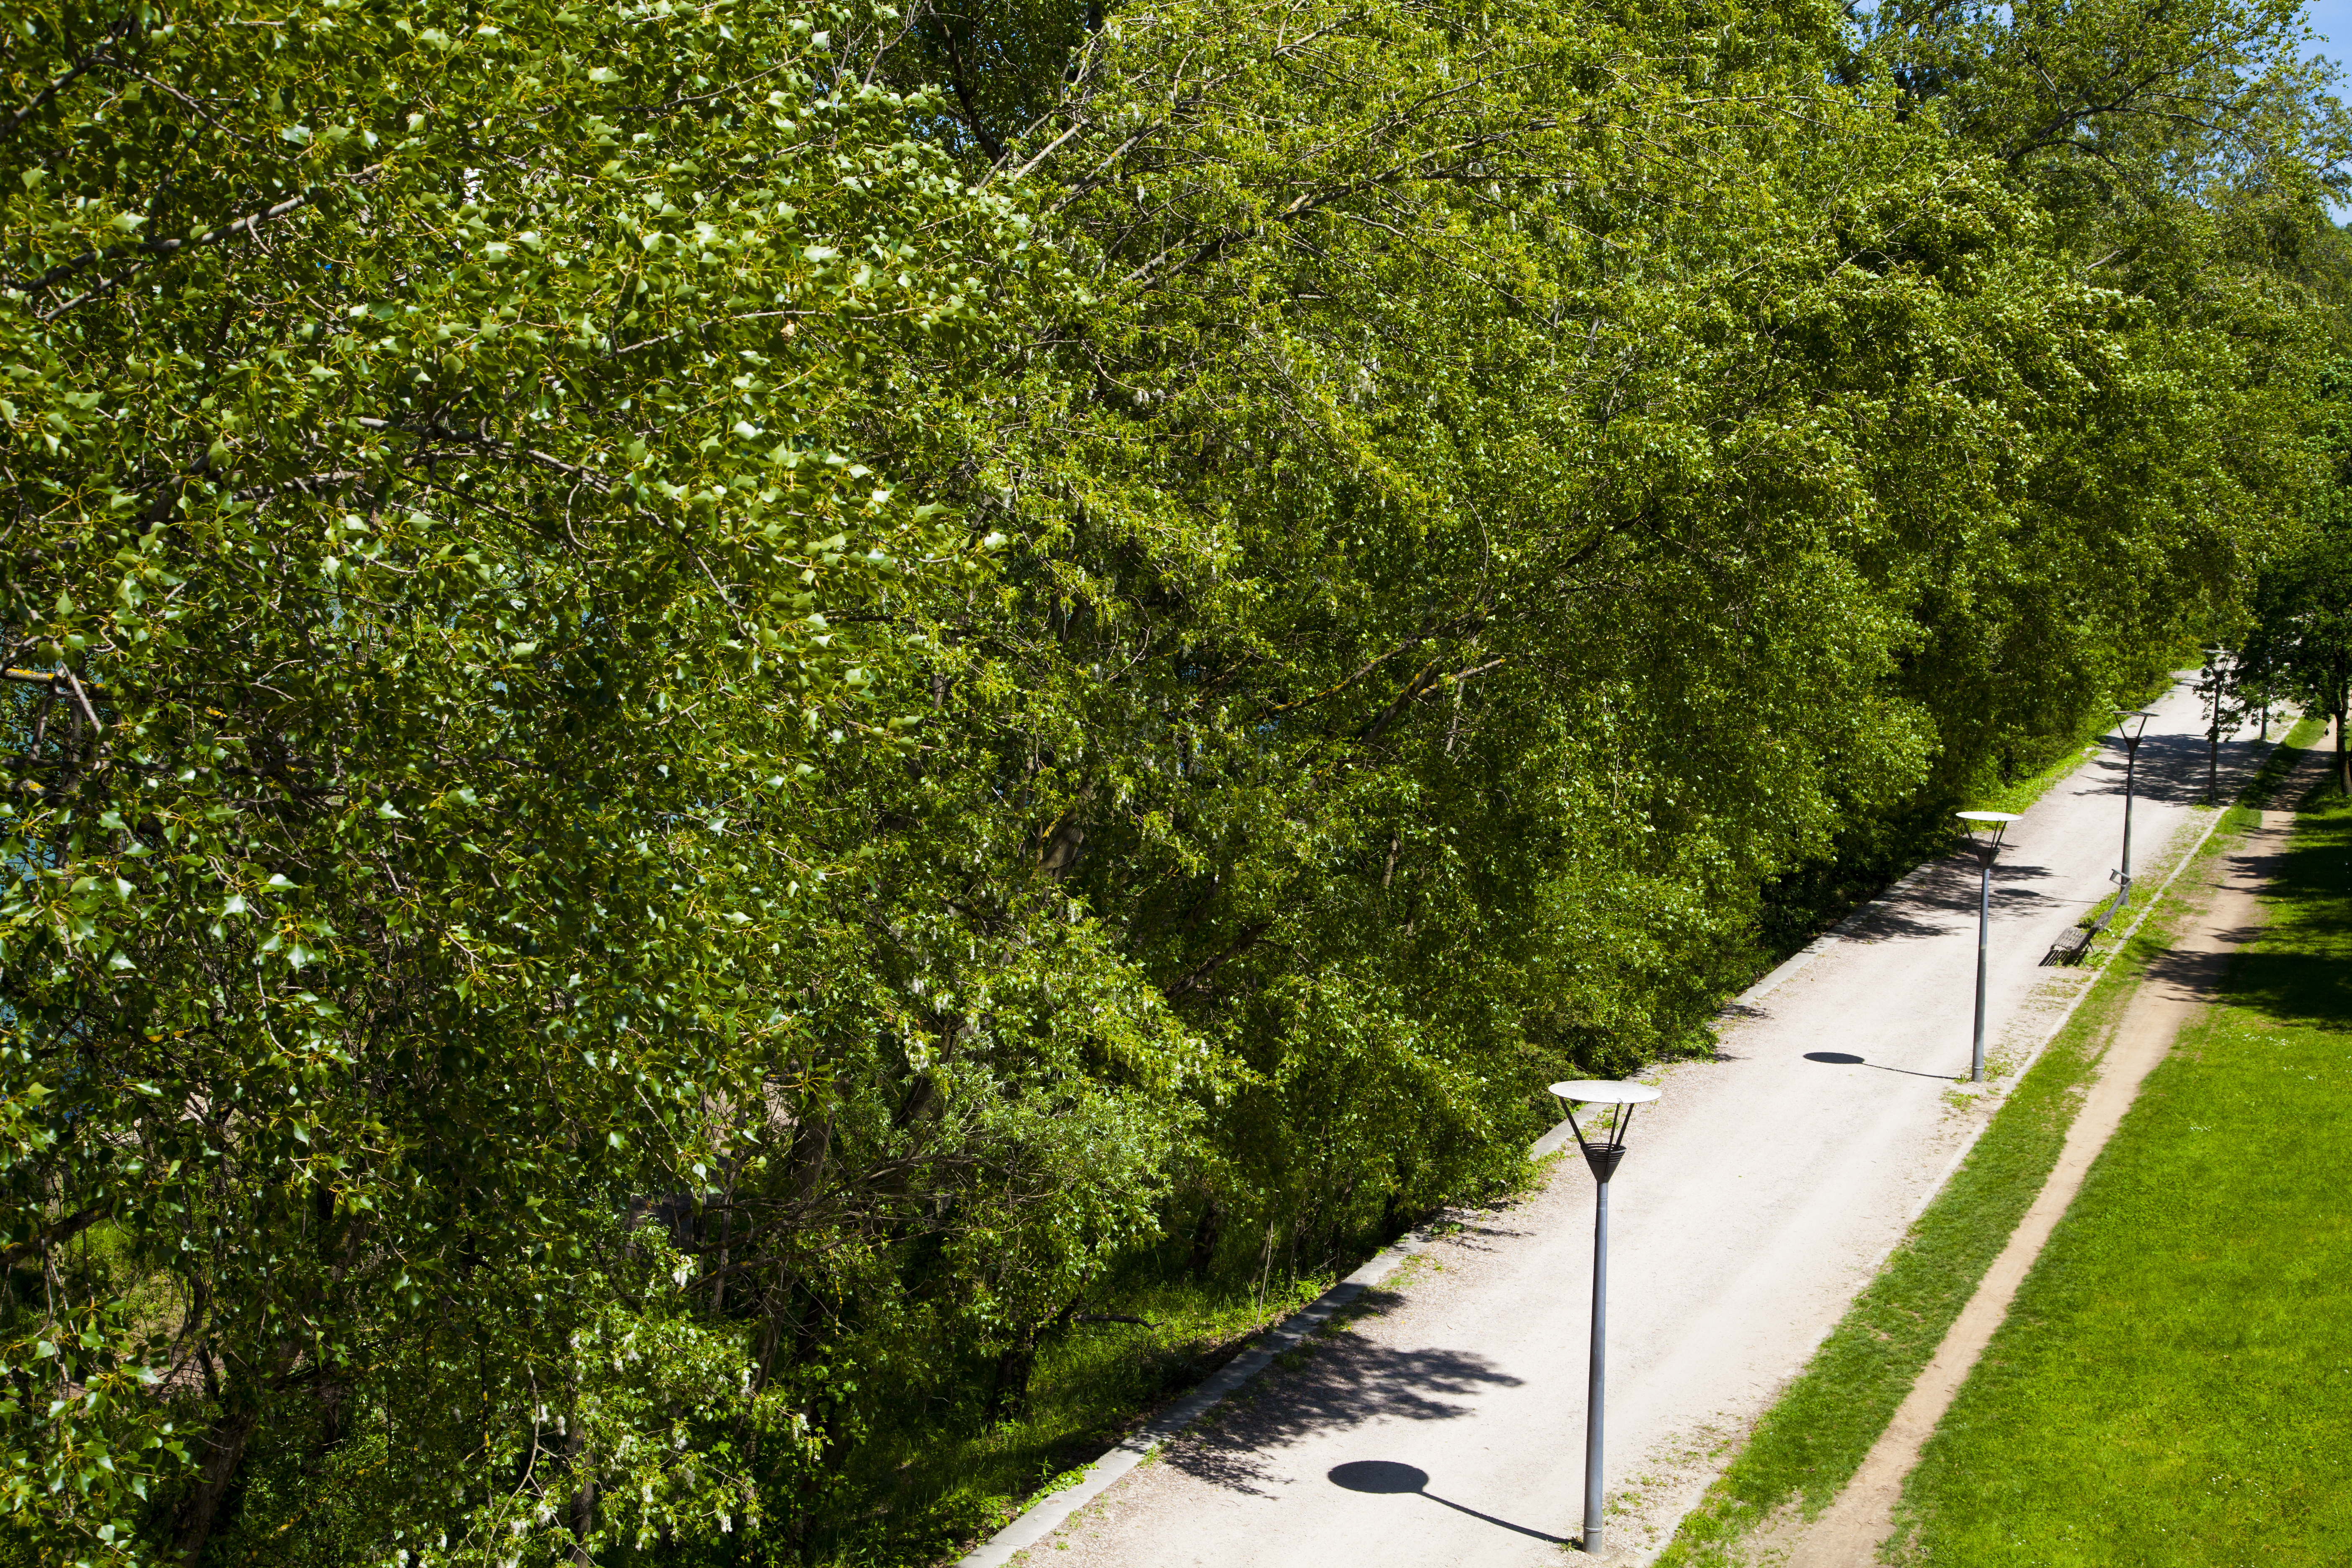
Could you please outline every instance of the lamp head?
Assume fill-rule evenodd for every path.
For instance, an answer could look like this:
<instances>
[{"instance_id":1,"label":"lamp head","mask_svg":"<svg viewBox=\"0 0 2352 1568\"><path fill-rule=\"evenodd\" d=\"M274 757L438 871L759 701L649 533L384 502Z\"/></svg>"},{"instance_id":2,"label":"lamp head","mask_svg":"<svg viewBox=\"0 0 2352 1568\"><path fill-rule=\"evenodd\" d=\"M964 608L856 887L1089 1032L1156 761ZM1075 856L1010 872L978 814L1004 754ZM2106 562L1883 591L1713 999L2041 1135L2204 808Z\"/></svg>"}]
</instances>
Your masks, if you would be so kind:
<instances>
[{"instance_id":1,"label":"lamp head","mask_svg":"<svg viewBox=\"0 0 2352 1568\"><path fill-rule=\"evenodd\" d=\"M1549 1090L1570 1103L1568 1114L1571 1129L1596 1180L1605 1183L1611 1178L1624 1152L1624 1142L1633 1106L1658 1099L1660 1091L1645 1085L1609 1080L1571 1080L1550 1084ZM1578 1121L1574 1107L1579 1104L1609 1108L1594 1118L1591 1132Z\"/></svg>"},{"instance_id":2,"label":"lamp head","mask_svg":"<svg viewBox=\"0 0 2352 1568\"><path fill-rule=\"evenodd\" d=\"M2137 742L2147 722L2157 716L2152 711L2118 709L2113 710L2117 721L2119 735L2128 742Z\"/></svg>"},{"instance_id":3,"label":"lamp head","mask_svg":"<svg viewBox=\"0 0 2352 1568\"><path fill-rule=\"evenodd\" d=\"M2018 814L1981 811L1963 811L1955 815L1965 823L1972 843L1989 856L1998 850L2008 825L2020 819Z\"/></svg>"}]
</instances>

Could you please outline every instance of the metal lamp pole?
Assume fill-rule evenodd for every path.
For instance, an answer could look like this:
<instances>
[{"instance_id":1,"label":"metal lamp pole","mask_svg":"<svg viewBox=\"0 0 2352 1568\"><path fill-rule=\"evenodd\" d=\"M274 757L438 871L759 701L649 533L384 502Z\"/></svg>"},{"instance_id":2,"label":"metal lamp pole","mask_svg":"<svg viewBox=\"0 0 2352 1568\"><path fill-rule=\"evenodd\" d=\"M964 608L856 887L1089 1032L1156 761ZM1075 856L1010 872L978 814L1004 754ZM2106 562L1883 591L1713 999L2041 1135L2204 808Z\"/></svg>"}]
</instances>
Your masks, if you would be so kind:
<instances>
[{"instance_id":1,"label":"metal lamp pole","mask_svg":"<svg viewBox=\"0 0 2352 1568\"><path fill-rule=\"evenodd\" d=\"M2126 785L2123 836L2121 868L2116 877L2120 887L2116 908L2118 912L2128 905L2131 885L2131 845L2132 819L2136 778L2136 757L2147 723L2156 716L2152 711L2116 710L2119 737L2126 747Z\"/></svg>"},{"instance_id":2,"label":"metal lamp pole","mask_svg":"<svg viewBox=\"0 0 2352 1568\"><path fill-rule=\"evenodd\" d=\"M1972 844L1980 856L1981 874L1979 932L1976 982L1971 1082L1982 1082L1984 1078L1989 944L1990 872L2008 824L2020 819L2016 814L1971 811L1956 814L1969 826Z\"/></svg>"},{"instance_id":3,"label":"metal lamp pole","mask_svg":"<svg viewBox=\"0 0 2352 1568\"><path fill-rule=\"evenodd\" d=\"M1603 1548L1603 1440L1609 1192L1611 1180L1624 1152L1624 1141L1633 1105L1657 1100L1658 1090L1637 1084L1601 1080L1578 1080L1551 1084L1549 1091L1570 1102L1569 1121L1596 1182L1596 1208L1588 1391L1588 1430L1581 1552L1597 1556ZM1609 1125L1588 1135L1577 1122L1572 1107L1578 1103L1612 1107Z\"/></svg>"}]
</instances>

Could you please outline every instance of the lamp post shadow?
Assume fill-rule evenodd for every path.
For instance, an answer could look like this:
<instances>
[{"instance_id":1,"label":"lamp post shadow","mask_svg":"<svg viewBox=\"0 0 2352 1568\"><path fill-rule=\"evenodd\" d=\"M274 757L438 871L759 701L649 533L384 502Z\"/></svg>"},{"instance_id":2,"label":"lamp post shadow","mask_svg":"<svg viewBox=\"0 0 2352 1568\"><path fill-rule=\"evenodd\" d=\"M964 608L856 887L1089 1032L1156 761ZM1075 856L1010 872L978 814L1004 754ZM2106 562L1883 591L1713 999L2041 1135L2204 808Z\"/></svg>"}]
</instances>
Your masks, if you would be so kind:
<instances>
[{"instance_id":1,"label":"lamp post shadow","mask_svg":"<svg viewBox=\"0 0 2352 1568\"><path fill-rule=\"evenodd\" d=\"M1344 1463L1327 1472L1327 1479L1343 1489L1371 1495L1418 1494L1440 1505L1499 1528L1559 1546L1576 1544L1571 1540L1491 1516L1427 1491L1428 1475L1416 1467L1393 1461L1372 1460Z\"/></svg>"},{"instance_id":2,"label":"lamp post shadow","mask_svg":"<svg viewBox=\"0 0 2352 1568\"><path fill-rule=\"evenodd\" d=\"M1802 1059L1830 1065L1857 1065L1907 1076L1916 1076L1946 1082L1957 1081L1956 1075L1924 1072L1916 1069L1907 1069L1873 1062L1852 1053L1830 1051L1805 1052Z\"/></svg>"}]
</instances>

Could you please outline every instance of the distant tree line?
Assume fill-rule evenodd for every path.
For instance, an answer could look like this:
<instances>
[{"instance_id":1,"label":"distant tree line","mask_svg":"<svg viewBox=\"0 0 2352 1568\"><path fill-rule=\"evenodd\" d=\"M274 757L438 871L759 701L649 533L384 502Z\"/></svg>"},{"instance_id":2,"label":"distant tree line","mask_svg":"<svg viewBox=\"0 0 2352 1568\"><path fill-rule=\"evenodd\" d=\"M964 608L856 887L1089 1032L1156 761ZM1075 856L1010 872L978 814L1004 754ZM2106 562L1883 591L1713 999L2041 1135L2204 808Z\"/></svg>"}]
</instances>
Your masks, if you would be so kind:
<instances>
[{"instance_id":1,"label":"distant tree line","mask_svg":"<svg viewBox=\"0 0 2352 1568\"><path fill-rule=\"evenodd\" d=\"M1738 6L1330 0L1140 3L441 0L16 5L0 37L0 636L7 768L0 813L0 1564L792 1563L845 1511L859 1444L894 1420L961 1430L1020 1409L1035 1358L1146 1251L1184 1268L1313 1269L1509 1174L1552 1110L1543 1085L1694 1047L1721 996L1757 967L1774 892L1885 828L2036 765L2280 582L2335 491L2321 366L2341 351L2343 115L2286 0Z\"/></svg>"}]
</instances>

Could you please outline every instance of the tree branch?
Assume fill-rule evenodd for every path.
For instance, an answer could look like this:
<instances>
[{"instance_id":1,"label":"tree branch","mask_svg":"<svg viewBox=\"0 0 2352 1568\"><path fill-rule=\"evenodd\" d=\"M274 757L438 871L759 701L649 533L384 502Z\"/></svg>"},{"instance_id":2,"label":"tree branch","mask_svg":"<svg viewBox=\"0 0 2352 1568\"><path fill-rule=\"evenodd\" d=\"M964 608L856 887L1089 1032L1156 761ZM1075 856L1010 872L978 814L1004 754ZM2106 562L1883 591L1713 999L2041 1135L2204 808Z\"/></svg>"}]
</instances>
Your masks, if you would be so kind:
<instances>
[{"instance_id":1,"label":"tree branch","mask_svg":"<svg viewBox=\"0 0 2352 1568\"><path fill-rule=\"evenodd\" d=\"M322 187L314 186L286 200L197 236L148 241L136 245L115 247L102 252L92 249L55 267L32 280L19 285L28 292L47 289L96 264L143 257L169 257L183 250L215 245L238 236L255 232L259 226L294 212L308 204ZM384 165L376 163L342 178L353 182L365 180L381 172ZM87 294L45 316L45 321L87 298Z\"/></svg>"}]
</instances>

